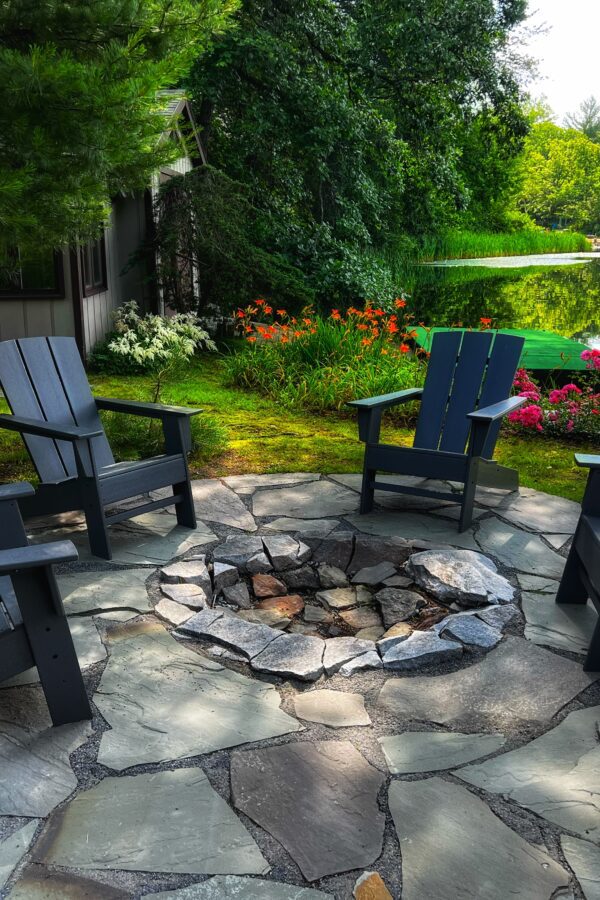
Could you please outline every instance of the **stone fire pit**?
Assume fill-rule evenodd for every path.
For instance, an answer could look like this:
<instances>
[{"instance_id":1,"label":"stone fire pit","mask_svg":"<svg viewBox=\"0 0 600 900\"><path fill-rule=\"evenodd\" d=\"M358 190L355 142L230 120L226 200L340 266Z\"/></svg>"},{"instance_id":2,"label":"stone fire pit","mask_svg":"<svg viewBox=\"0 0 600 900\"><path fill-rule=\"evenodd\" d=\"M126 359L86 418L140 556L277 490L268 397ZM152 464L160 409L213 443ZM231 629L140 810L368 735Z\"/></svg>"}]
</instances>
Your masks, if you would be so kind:
<instances>
[{"instance_id":1,"label":"stone fire pit","mask_svg":"<svg viewBox=\"0 0 600 900\"><path fill-rule=\"evenodd\" d=\"M154 610L178 629L177 633L204 641L213 655L245 660L254 672L313 681L338 672L345 677L366 669L414 670L425 664L458 658L468 648L492 649L501 639L501 630L517 610L511 605L515 591L488 557L463 549L414 552L408 542L399 538L379 539L342 532L326 538L305 534L301 541L287 535L267 537L231 536L212 551L161 569L161 599Z\"/></svg>"}]
</instances>

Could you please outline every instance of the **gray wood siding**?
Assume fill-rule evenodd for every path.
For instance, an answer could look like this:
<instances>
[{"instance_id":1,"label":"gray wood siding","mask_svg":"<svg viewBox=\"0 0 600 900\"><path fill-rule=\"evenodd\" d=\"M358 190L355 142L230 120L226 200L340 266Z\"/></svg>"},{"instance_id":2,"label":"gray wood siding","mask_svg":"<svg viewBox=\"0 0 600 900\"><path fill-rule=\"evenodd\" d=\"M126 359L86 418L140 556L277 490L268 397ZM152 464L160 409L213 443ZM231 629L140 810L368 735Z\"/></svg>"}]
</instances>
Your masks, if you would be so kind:
<instances>
[{"instance_id":1,"label":"gray wood siding","mask_svg":"<svg viewBox=\"0 0 600 900\"><path fill-rule=\"evenodd\" d=\"M63 251L63 261L65 289L63 298L17 299L8 299L0 298L0 340L7 340L22 337L55 336L74 336L75 326L71 290L69 251Z\"/></svg>"}]
</instances>

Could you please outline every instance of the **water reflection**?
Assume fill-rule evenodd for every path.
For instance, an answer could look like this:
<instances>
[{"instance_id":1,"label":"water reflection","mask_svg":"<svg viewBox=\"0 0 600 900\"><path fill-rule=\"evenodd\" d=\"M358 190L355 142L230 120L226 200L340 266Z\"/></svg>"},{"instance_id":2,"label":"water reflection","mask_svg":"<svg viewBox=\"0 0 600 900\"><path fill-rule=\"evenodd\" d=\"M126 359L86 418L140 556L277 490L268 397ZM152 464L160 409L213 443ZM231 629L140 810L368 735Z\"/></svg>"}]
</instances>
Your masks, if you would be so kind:
<instances>
[{"instance_id":1,"label":"water reflection","mask_svg":"<svg viewBox=\"0 0 600 900\"><path fill-rule=\"evenodd\" d=\"M466 326L478 326L480 317L492 317L494 326L502 328L528 328L554 331L567 337L575 337L600 348L600 259L588 263L569 266L495 269L469 266L455 266L447 268L428 266L413 267L407 274L412 296L411 305L418 321L423 321L426 325L449 326L459 324Z\"/></svg>"}]
</instances>

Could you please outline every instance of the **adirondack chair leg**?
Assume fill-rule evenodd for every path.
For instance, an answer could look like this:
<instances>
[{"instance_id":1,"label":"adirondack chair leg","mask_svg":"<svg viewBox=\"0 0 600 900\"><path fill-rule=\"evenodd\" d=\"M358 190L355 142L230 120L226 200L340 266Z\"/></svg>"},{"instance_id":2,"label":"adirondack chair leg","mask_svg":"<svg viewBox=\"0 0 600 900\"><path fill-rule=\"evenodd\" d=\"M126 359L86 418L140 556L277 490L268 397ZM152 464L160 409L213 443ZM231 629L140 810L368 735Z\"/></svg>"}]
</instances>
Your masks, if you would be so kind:
<instances>
[{"instance_id":1,"label":"adirondack chair leg","mask_svg":"<svg viewBox=\"0 0 600 900\"><path fill-rule=\"evenodd\" d=\"M90 549L93 555L108 560L112 559L112 551L104 511L95 480L90 478L82 480L82 485L84 497L84 512L86 520Z\"/></svg>"},{"instance_id":2,"label":"adirondack chair leg","mask_svg":"<svg viewBox=\"0 0 600 900\"><path fill-rule=\"evenodd\" d=\"M593 633L584 665L583 670L587 672L596 672L600 671L600 619L597 623Z\"/></svg>"},{"instance_id":3,"label":"adirondack chair leg","mask_svg":"<svg viewBox=\"0 0 600 900\"><path fill-rule=\"evenodd\" d=\"M179 417L163 420L163 430L165 441L165 448L167 453L177 453L182 455L185 466L186 480L173 485L173 493L180 496L180 500L176 505L176 515L178 524L195 530L197 524L193 496L191 487L187 462L187 454L191 449L191 428L189 418Z\"/></svg>"},{"instance_id":4,"label":"adirondack chair leg","mask_svg":"<svg viewBox=\"0 0 600 900\"><path fill-rule=\"evenodd\" d=\"M561 604L586 604L589 596L588 590L583 581L580 574L581 568L581 563L575 547L577 538L576 534L567 560L559 586L556 597L556 603Z\"/></svg>"},{"instance_id":5,"label":"adirondack chair leg","mask_svg":"<svg viewBox=\"0 0 600 900\"><path fill-rule=\"evenodd\" d=\"M477 482L478 464L479 460L476 458L470 460L467 469L464 485L461 504L461 512L459 522L459 532L465 532L472 524L473 509Z\"/></svg>"},{"instance_id":6,"label":"adirondack chair leg","mask_svg":"<svg viewBox=\"0 0 600 900\"><path fill-rule=\"evenodd\" d=\"M360 507L359 511L361 515L366 514L372 511L374 502L374 489L371 485L376 475L376 470L366 468L366 458L365 460L365 467L363 470L363 475L361 491Z\"/></svg>"},{"instance_id":7,"label":"adirondack chair leg","mask_svg":"<svg viewBox=\"0 0 600 900\"><path fill-rule=\"evenodd\" d=\"M53 573L48 566L41 569L23 570L11 576L26 630L52 721L55 726L92 718L92 713L75 651L66 616L57 610L62 606Z\"/></svg>"}]
</instances>

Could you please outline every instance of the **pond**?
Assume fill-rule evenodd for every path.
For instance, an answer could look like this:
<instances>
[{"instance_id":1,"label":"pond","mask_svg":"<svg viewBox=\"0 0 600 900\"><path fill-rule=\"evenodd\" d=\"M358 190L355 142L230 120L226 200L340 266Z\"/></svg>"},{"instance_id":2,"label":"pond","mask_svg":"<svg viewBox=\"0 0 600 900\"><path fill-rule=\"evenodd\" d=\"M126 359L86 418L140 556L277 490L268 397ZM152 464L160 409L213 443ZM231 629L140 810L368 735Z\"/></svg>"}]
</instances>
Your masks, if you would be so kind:
<instances>
[{"instance_id":1,"label":"pond","mask_svg":"<svg viewBox=\"0 0 600 900\"><path fill-rule=\"evenodd\" d=\"M520 257L479 260L454 260L411 267L407 272L411 303L416 319L428 326L477 326L481 317L491 317L494 327L538 329L552 331L569 338L574 337L600 349L600 254L576 254L526 258Z\"/></svg>"}]
</instances>

